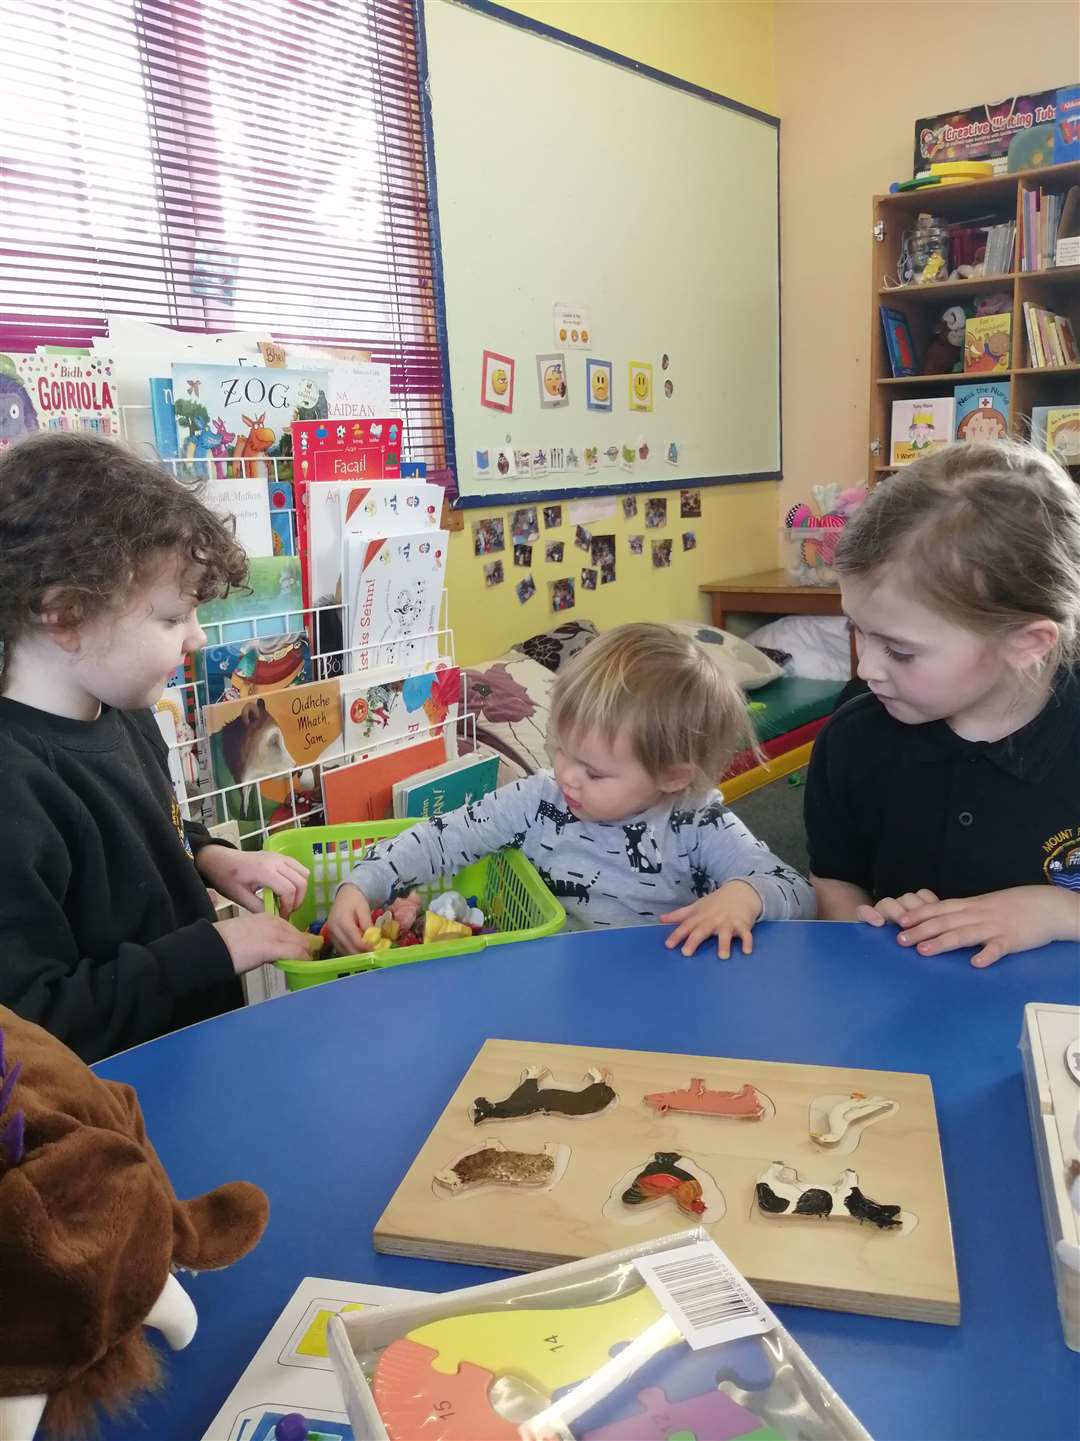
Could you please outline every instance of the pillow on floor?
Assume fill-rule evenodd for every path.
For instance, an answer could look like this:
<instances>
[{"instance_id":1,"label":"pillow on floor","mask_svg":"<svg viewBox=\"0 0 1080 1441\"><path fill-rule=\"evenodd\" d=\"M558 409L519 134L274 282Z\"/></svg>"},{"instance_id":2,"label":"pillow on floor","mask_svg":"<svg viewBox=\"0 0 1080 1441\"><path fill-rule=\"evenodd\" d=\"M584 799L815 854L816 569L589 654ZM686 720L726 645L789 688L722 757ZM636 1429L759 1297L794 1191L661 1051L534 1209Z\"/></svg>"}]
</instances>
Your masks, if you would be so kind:
<instances>
[{"instance_id":1,"label":"pillow on floor","mask_svg":"<svg viewBox=\"0 0 1080 1441\"><path fill-rule=\"evenodd\" d=\"M465 686L465 713L473 718L477 742L496 752L500 758L498 785L531 775L549 764L546 740L550 708L550 694L555 678L551 671L530 658L511 651L495 660L462 670ZM460 748L465 753L471 748L471 726Z\"/></svg>"},{"instance_id":2,"label":"pillow on floor","mask_svg":"<svg viewBox=\"0 0 1080 1441\"><path fill-rule=\"evenodd\" d=\"M749 691L765 685L784 675L783 669L754 646L736 635L709 625L690 621L669 622L673 628L690 637L698 644L716 667L728 671L743 690Z\"/></svg>"},{"instance_id":3,"label":"pillow on floor","mask_svg":"<svg viewBox=\"0 0 1080 1441\"><path fill-rule=\"evenodd\" d=\"M555 673L599 634L596 628L589 620L570 621L533 636L513 647L514 652L518 652Z\"/></svg>"},{"instance_id":4,"label":"pillow on floor","mask_svg":"<svg viewBox=\"0 0 1080 1441\"><path fill-rule=\"evenodd\" d=\"M850 644L846 618L842 616L791 615L779 618L753 631L747 639L755 645L768 645L790 653L792 660L790 669L793 674L807 679L845 681L850 677Z\"/></svg>"}]
</instances>

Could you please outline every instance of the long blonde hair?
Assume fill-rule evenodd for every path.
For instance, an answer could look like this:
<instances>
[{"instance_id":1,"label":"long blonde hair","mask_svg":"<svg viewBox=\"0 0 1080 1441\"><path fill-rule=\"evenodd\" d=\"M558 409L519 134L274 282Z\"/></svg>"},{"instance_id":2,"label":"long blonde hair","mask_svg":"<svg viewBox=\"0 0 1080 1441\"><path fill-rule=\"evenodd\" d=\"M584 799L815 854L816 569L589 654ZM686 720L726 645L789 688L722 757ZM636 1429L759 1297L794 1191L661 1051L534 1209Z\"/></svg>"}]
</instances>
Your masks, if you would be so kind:
<instances>
[{"instance_id":1,"label":"long blonde hair","mask_svg":"<svg viewBox=\"0 0 1080 1441\"><path fill-rule=\"evenodd\" d=\"M917 600L961 626L983 636L1003 636L1038 618L1054 620L1059 638L1044 663L1052 668L1080 659L1080 488L1054 459L1026 442L958 442L913 462L874 488L843 531L836 555L836 570L843 576L864 576L889 562L901 565L915 588Z\"/></svg>"},{"instance_id":2,"label":"long blonde hair","mask_svg":"<svg viewBox=\"0 0 1080 1441\"><path fill-rule=\"evenodd\" d=\"M694 774L687 792L706 790L718 783L737 751L756 746L747 706L739 687L726 671L717 668L693 639L662 623L631 623L612 628L590 643L558 676L552 694L550 738L555 743L594 732L610 745L620 733L625 736L634 756L650 777L660 780L672 769L689 766Z\"/></svg>"}]
</instances>

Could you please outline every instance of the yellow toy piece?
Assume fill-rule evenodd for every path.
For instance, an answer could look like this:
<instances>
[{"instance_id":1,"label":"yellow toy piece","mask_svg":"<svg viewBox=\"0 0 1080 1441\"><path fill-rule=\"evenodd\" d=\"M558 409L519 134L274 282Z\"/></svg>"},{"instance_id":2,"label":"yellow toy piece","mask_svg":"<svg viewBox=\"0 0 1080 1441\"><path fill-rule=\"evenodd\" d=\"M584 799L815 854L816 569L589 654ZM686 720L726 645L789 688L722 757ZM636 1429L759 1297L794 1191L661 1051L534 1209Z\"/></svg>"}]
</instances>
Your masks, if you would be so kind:
<instances>
[{"instance_id":1,"label":"yellow toy piece","mask_svg":"<svg viewBox=\"0 0 1080 1441\"><path fill-rule=\"evenodd\" d=\"M378 925L373 925L364 931L362 939L367 953L379 953L388 949L392 946L392 941Z\"/></svg>"},{"instance_id":2,"label":"yellow toy piece","mask_svg":"<svg viewBox=\"0 0 1080 1441\"><path fill-rule=\"evenodd\" d=\"M445 918L432 911L428 910L425 914L424 929L424 944L439 939L462 938L471 937L473 933L471 927L464 923Z\"/></svg>"},{"instance_id":3,"label":"yellow toy piece","mask_svg":"<svg viewBox=\"0 0 1080 1441\"><path fill-rule=\"evenodd\" d=\"M454 1373L462 1361L478 1366L497 1376L511 1374L547 1395L591 1375L610 1359L611 1349L620 1342L634 1340L658 1321L665 1329L656 1350L681 1340L678 1332L649 1289L643 1285L638 1291L591 1306L560 1309L504 1310L445 1318L408 1332L408 1339L439 1352L431 1364L434 1371Z\"/></svg>"}]
</instances>

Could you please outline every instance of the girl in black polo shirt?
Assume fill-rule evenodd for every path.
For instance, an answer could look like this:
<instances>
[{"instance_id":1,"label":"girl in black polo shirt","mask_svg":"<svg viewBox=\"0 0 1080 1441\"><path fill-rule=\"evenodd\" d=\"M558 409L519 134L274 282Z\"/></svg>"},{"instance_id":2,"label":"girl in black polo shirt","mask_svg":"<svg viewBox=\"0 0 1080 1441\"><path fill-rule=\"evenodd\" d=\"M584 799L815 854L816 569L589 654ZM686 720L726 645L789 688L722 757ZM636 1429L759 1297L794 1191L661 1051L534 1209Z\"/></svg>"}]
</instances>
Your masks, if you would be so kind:
<instances>
[{"instance_id":1,"label":"girl in black polo shirt","mask_svg":"<svg viewBox=\"0 0 1080 1441\"><path fill-rule=\"evenodd\" d=\"M813 750L806 800L806 823L819 918L897 924L899 943L927 956L973 946L976 967L1059 939L1080 941L1080 489L1056 461L1026 444L965 442L920 459L874 489L844 532L836 555L845 611L856 631L860 676L870 689L841 707L822 730Z\"/></svg>"}]
</instances>

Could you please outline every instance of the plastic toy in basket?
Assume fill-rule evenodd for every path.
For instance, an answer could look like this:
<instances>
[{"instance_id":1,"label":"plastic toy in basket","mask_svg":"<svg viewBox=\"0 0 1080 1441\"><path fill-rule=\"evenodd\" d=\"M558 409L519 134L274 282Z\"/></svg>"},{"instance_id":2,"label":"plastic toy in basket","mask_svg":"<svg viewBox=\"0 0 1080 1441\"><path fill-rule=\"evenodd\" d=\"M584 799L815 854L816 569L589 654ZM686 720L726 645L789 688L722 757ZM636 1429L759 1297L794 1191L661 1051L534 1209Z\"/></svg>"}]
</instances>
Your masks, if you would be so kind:
<instances>
[{"instance_id":1,"label":"plastic toy in basket","mask_svg":"<svg viewBox=\"0 0 1080 1441\"><path fill-rule=\"evenodd\" d=\"M834 566L836 551L843 528L851 515L866 498L866 491L860 487L841 491L836 485L813 487L812 496L816 509L802 501L790 508L785 518L786 569L796 583L807 585L833 585L838 582Z\"/></svg>"},{"instance_id":2,"label":"plastic toy in basket","mask_svg":"<svg viewBox=\"0 0 1080 1441\"><path fill-rule=\"evenodd\" d=\"M278 961L290 990L296 990L349 974L440 957L469 953L495 944L540 938L557 932L565 923L565 911L524 855L510 848L485 857L455 874L419 888L418 897L426 912L424 937L416 943L381 945L368 953L306 961ZM310 875L306 897L288 919L297 929L308 930L317 919L327 917L336 890L356 864L381 842L420 822L389 820L363 824L281 830L267 839L266 849L295 858L308 868ZM456 920L462 898L473 898L484 928L478 934L470 922ZM277 914L277 898L267 891L264 903L268 912ZM455 893L458 900L439 905L437 900L447 892ZM373 945L386 938L381 930ZM469 917L473 909L466 905L464 914ZM452 912L440 918L438 909ZM434 918L440 924L426 925Z\"/></svg>"},{"instance_id":3,"label":"plastic toy in basket","mask_svg":"<svg viewBox=\"0 0 1080 1441\"><path fill-rule=\"evenodd\" d=\"M785 1441L869 1441L865 1430L703 1229L699 1228L553 1269L381 1310L362 1311L330 1318L329 1347L355 1435L397 1441L647 1441L692 1435L702 1441Z\"/></svg>"}]
</instances>

